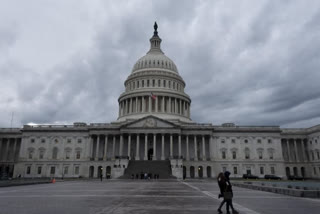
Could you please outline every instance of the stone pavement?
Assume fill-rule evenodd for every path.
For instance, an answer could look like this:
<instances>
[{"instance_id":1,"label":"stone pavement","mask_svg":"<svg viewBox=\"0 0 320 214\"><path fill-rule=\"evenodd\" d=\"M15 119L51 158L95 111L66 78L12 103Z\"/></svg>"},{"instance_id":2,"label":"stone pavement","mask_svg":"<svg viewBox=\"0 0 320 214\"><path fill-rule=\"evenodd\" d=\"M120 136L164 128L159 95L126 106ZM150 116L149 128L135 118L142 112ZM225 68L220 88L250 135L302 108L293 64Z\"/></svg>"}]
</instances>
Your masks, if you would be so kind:
<instances>
[{"instance_id":1,"label":"stone pavement","mask_svg":"<svg viewBox=\"0 0 320 214\"><path fill-rule=\"evenodd\" d=\"M58 182L54 184L42 184L30 186L4 187L0 189L0 214L41 214L45 213L50 214L62 213L93 214L123 214L127 213L136 214L195 214L205 214L218 213L216 211L220 201L217 197L219 190L214 180L189 180L185 181L169 180L150 181L136 180L110 180L101 182L97 180L90 181L78 181ZM307 214L319 213L320 207L320 199L313 199L297 198L276 194L245 189L234 187L234 206L242 213L252 214L263 213L270 214L279 213L284 214L291 213L309 213Z\"/></svg>"}]
</instances>

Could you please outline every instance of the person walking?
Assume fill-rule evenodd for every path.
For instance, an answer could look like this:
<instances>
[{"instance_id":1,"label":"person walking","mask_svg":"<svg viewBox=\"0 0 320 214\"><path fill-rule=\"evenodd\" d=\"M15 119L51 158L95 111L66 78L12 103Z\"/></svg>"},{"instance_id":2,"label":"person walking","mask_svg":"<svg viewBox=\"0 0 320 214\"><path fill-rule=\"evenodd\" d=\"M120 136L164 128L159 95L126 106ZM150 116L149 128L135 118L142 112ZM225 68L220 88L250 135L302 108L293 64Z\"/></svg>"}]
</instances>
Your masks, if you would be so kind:
<instances>
[{"instance_id":1,"label":"person walking","mask_svg":"<svg viewBox=\"0 0 320 214\"><path fill-rule=\"evenodd\" d=\"M238 211L235 210L232 203L233 194L232 190L232 186L230 182L230 178L229 177L231 173L228 171L224 172L226 173L219 173L217 180L220 191L218 198L223 197L223 201L221 202L219 207L218 209L218 213L223 213L221 209L225 202L226 204L226 208L227 214L230 214L230 208L232 209L232 213L234 214L238 214Z\"/></svg>"}]
</instances>

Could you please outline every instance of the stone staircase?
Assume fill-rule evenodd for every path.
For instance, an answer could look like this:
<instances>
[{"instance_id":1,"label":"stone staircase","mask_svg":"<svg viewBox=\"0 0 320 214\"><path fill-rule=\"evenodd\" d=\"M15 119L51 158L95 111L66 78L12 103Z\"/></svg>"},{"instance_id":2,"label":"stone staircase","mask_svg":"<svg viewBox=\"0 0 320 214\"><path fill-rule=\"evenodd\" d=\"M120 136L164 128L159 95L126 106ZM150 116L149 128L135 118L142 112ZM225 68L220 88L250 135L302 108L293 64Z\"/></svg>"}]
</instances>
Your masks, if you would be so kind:
<instances>
[{"instance_id":1,"label":"stone staircase","mask_svg":"<svg viewBox=\"0 0 320 214\"><path fill-rule=\"evenodd\" d=\"M132 174L134 175L134 179L136 179L137 174L139 179L140 179L141 173L146 173L151 174L152 178L154 178L154 174L158 174L160 179L163 179L174 178L172 175L170 161L168 160L162 160L142 161L130 160L128 166L125 170L124 175L119 178L130 179L131 179Z\"/></svg>"}]
</instances>

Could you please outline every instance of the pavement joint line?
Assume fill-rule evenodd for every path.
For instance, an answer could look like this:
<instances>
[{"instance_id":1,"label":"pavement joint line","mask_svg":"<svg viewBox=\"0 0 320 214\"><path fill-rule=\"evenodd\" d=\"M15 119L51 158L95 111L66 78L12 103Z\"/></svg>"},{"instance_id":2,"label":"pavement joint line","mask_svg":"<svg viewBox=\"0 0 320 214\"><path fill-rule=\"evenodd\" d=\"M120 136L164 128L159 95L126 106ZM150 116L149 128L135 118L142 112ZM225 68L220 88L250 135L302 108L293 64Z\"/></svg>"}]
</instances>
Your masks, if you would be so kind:
<instances>
[{"instance_id":1,"label":"pavement joint line","mask_svg":"<svg viewBox=\"0 0 320 214\"><path fill-rule=\"evenodd\" d=\"M232 202L234 207L241 213L250 214L261 214L257 212L241 205L237 203L233 202ZM199 188L192 185L188 183L181 181L180 182L182 183L198 191L199 191L204 194L216 200L220 201L218 197L207 191L203 191L199 189Z\"/></svg>"},{"instance_id":2,"label":"pavement joint line","mask_svg":"<svg viewBox=\"0 0 320 214\"><path fill-rule=\"evenodd\" d=\"M103 195L91 194L73 195L66 195L60 194L58 195L27 195L21 196L23 195L9 196L0 196L0 198L35 198L39 197L43 198L46 197L50 198L51 197L62 197L60 198L67 197L108 197L115 197L134 198L140 198L144 197L151 198L149 197L156 198L202 198L206 196L193 196L195 195L190 196L172 195L118 195Z\"/></svg>"}]
</instances>

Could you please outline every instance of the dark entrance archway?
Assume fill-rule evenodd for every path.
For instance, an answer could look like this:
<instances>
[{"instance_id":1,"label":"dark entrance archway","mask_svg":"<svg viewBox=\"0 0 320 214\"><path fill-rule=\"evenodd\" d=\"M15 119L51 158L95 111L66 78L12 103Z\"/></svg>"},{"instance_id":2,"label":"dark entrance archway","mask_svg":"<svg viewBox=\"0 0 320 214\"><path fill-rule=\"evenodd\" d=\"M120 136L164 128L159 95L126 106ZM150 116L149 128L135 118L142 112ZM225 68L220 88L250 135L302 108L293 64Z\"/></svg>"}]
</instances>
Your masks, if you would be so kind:
<instances>
[{"instance_id":1,"label":"dark entrance archway","mask_svg":"<svg viewBox=\"0 0 320 214\"><path fill-rule=\"evenodd\" d=\"M290 168L288 167L286 167L286 176L289 177L290 175Z\"/></svg>"},{"instance_id":2,"label":"dark entrance archway","mask_svg":"<svg viewBox=\"0 0 320 214\"><path fill-rule=\"evenodd\" d=\"M94 166L90 166L89 169L89 178L93 178L94 174Z\"/></svg>"},{"instance_id":3,"label":"dark entrance archway","mask_svg":"<svg viewBox=\"0 0 320 214\"><path fill-rule=\"evenodd\" d=\"M198 168L198 174L199 178L203 178L203 168L204 167L200 166Z\"/></svg>"},{"instance_id":4,"label":"dark entrance archway","mask_svg":"<svg viewBox=\"0 0 320 214\"><path fill-rule=\"evenodd\" d=\"M153 148L150 148L148 151L148 160L152 160L153 156Z\"/></svg>"},{"instance_id":5,"label":"dark entrance archway","mask_svg":"<svg viewBox=\"0 0 320 214\"><path fill-rule=\"evenodd\" d=\"M195 171L194 166L191 166L190 169L190 177L193 178L195 177Z\"/></svg>"},{"instance_id":6,"label":"dark entrance archway","mask_svg":"<svg viewBox=\"0 0 320 214\"><path fill-rule=\"evenodd\" d=\"M211 178L211 166L207 166L207 177L210 178Z\"/></svg>"},{"instance_id":7,"label":"dark entrance archway","mask_svg":"<svg viewBox=\"0 0 320 214\"><path fill-rule=\"evenodd\" d=\"M107 179L111 178L111 168L112 167L108 166L106 168L106 177Z\"/></svg>"},{"instance_id":8,"label":"dark entrance archway","mask_svg":"<svg viewBox=\"0 0 320 214\"><path fill-rule=\"evenodd\" d=\"M293 168L294 174L294 176L298 176L298 171L297 167L295 167Z\"/></svg>"},{"instance_id":9,"label":"dark entrance archway","mask_svg":"<svg viewBox=\"0 0 320 214\"><path fill-rule=\"evenodd\" d=\"M187 178L186 177L186 168L187 167L183 166L183 179Z\"/></svg>"},{"instance_id":10,"label":"dark entrance archway","mask_svg":"<svg viewBox=\"0 0 320 214\"><path fill-rule=\"evenodd\" d=\"M305 175L305 168L303 167L301 167L301 175L304 179Z\"/></svg>"}]
</instances>

